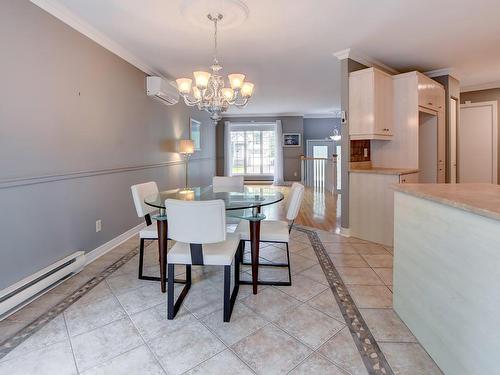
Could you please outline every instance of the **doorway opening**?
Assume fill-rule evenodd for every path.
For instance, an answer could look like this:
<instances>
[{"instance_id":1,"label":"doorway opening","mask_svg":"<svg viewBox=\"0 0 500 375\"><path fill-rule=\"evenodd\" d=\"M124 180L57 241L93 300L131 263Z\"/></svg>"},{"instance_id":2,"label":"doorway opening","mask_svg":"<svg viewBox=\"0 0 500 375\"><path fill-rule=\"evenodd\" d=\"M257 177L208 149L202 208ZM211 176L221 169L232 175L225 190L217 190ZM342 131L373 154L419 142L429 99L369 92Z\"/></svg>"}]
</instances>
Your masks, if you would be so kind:
<instances>
[{"instance_id":1,"label":"doorway opening","mask_svg":"<svg viewBox=\"0 0 500 375\"><path fill-rule=\"evenodd\" d=\"M438 178L438 115L420 111L419 114L419 163L419 183L436 183Z\"/></svg>"}]
</instances>

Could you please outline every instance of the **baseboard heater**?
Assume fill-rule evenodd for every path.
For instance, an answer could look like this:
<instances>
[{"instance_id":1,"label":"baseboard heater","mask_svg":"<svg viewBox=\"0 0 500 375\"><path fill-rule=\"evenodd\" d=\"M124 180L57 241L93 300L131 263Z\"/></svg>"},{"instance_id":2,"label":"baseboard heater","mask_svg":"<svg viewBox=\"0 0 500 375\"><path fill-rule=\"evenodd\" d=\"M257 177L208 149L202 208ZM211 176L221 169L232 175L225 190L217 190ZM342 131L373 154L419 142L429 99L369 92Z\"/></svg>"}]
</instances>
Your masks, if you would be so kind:
<instances>
[{"instance_id":1,"label":"baseboard heater","mask_svg":"<svg viewBox=\"0 0 500 375\"><path fill-rule=\"evenodd\" d=\"M40 296L49 290L63 280L80 271L85 266L86 258L84 251L77 251L28 277L0 291L0 321Z\"/></svg>"}]
</instances>

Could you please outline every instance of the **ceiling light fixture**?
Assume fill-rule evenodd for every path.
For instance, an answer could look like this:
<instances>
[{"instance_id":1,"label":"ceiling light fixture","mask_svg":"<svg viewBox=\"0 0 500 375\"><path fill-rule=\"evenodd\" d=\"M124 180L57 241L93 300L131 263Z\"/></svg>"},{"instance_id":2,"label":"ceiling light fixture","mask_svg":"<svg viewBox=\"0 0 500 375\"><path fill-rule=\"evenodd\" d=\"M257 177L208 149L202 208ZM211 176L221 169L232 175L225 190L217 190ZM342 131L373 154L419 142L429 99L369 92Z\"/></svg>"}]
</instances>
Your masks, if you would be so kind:
<instances>
[{"instance_id":1,"label":"ceiling light fixture","mask_svg":"<svg viewBox=\"0 0 500 375\"><path fill-rule=\"evenodd\" d=\"M230 105L234 105L239 108L245 107L253 93L254 85L253 83L245 81L245 75L237 73L228 75L230 87L225 87L224 78L219 73L222 69L217 57L217 25L223 18L223 14L218 13L214 14L208 14L207 18L214 23L214 56L213 63L211 67L212 72L199 71L193 72L195 83L194 87L192 78L180 78L176 80L178 91L188 106L198 106L198 109L208 112L215 125L222 117L222 113L226 112Z\"/></svg>"},{"instance_id":2,"label":"ceiling light fixture","mask_svg":"<svg viewBox=\"0 0 500 375\"><path fill-rule=\"evenodd\" d=\"M334 129L333 132L333 133L330 137L333 141L337 142L341 140L341 135L338 129Z\"/></svg>"}]
</instances>

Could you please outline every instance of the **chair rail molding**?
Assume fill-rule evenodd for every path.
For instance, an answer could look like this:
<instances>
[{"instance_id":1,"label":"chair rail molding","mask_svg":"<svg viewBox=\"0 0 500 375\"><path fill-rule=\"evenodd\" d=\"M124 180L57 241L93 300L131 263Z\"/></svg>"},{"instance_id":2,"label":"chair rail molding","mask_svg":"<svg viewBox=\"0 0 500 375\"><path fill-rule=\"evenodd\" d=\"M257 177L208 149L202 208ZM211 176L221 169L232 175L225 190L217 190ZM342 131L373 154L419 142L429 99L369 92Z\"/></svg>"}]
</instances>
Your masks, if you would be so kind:
<instances>
[{"instance_id":1,"label":"chair rail molding","mask_svg":"<svg viewBox=\"0 0 500 375\"><path fill-rule=\"evenodd\" d=\"M175 160L173 161L133 166L128 166L112 168L81 171L75 171L49 175L33 176L0 180L0 189L3 189L36 184L80 178L117 173L123 173L133 171L182 165L186 162L183 160ZM216 161L215 157L211 157L207 158L196 158L190 159L190 163L194 163L211 160Z\"/></svg>"}]
</instances>

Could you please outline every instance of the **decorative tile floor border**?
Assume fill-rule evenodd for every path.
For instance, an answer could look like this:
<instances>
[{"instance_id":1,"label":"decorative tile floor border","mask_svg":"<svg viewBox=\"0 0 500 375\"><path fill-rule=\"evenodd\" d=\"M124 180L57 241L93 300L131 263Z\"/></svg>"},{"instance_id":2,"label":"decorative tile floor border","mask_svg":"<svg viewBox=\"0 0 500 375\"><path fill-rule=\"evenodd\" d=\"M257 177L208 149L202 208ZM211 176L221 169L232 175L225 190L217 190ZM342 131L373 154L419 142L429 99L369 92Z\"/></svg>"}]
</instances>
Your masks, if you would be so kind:
<instances>
[{"instance_id":1,"label":"decorative tile floor border","mask_svg":"<svg viewBox=\"0 0 500 375\"><path fill-rule=\"evenodd\" d=\"M114 272L138 254L139 248L138 246L109 266L100 273L88 281L69 295L41 315L26 326L5 340L0 345L0 360L23 342L33 335L86 294Z\"/></svg>"},{"instance_id":2,"label":"decorative tile floor border","mask_svg":"<svg viewBox=\"0 0 500 375\"><path fill-rule=\"evenodd\" d=\"M395 375L354 302L334 265L326 251L316 231L295 225L295 229L308 235L309 240L316 254L333 293L353 338L355 344L370 375ZM78 300L130 260L138 253L138 247L136 247L72 293L12 336L0 344L0 360L27 339L33 335Z\"/></svg>"},{"instance_id":3,"label":"decorative tile floor border","mask_svg":"<svg viewBox=\"0 0 500 375\"><path fill-rule=\"evenodd\" d=\"M316 254L336 300L364 363L367 370L370 375L394 375L394 374L385 357L349 293L344 283L323 245L318 235L315 231L296 226L295 229L307 234L310 242Z\"/></svg>"}]
</instances>

